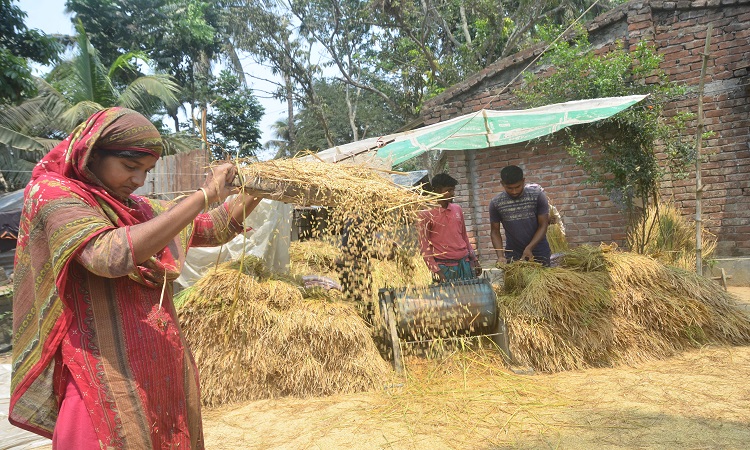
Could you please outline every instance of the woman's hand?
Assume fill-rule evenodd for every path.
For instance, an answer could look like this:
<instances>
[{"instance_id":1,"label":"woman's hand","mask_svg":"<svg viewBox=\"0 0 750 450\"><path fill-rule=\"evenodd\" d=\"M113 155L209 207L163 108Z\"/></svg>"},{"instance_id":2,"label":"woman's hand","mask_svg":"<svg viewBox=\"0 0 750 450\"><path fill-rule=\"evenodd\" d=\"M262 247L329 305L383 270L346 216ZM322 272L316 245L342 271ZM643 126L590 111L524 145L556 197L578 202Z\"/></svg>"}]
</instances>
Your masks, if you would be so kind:
<instances>
[{"instance_id":1,"label":"woman's hand","mask_svg":"<svg viewBox=\"0 0 750 450\"><path fill-rule=\"evenodd\" d=\"M238 193L238 188L232 186L232 182L236 176L237 172L236 166L232 163L228 162L220 165L210 167L205 181L202 187L206 192L209 203L214 203L223 202L229 195Z\"/></svg>"}]
</instances>

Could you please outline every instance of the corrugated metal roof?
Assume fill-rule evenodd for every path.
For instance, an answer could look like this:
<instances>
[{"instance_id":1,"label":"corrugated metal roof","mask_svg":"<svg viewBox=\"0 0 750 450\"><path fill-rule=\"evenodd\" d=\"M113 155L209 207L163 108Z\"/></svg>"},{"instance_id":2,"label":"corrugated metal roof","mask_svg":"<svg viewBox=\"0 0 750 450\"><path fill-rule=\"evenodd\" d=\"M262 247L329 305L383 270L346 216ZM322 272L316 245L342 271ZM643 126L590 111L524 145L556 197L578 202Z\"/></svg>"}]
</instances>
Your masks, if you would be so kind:
<instances>
[{"instance_id":1,"label":"corrugated metal roof","mask_svg":"<svg viewBox=\"0 0 750 450\"><path fill-rule=\"evenodd\" d=\"M428 175L428 170L420 170L418 171L406 172L402 174L391 174L391 178L393 182L399 185L409 187L415 186L422 183L426 183L430 180L427 179Z\"/></svg>"}]
</instances>

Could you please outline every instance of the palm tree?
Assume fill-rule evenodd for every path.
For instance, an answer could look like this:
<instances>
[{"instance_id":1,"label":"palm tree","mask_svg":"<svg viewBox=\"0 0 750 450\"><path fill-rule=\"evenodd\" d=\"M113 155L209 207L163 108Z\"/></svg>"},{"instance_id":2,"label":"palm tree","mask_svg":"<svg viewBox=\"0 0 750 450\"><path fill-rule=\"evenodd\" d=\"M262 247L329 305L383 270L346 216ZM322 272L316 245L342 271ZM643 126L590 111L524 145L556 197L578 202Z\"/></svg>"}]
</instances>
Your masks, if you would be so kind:
<instances>
[{"instance_id":1,"label":"palm tree","mask_svg":"<svg viewBox=\"0 0 750 450\"><path fill-rule=\"evenodd\" d=\"M286 119L278 119L272 126L274 139L269 140L264 143L263 147L268 150L276 149L276 153L273 159L277 159L281 158L295 156L292 154L293 150L289 144L289 127Z\"/></svg>"},{"instance_id":2,"label":"palm tree","mask_svg":"<svg viewBox=\"0 0 750 450\"><path fill-rule=\"evenodd\" d=\"M37 77L38 95L17 106L8 106L0 108L0 170L12 173L15 167L28 166L21 161L33 163L38 160L58 142L70 133L76 126L95 112L113 106L121 106L138 111L148 117L163 114L166 109L174 109L180 105L177 96L180 87L167 75L159 74L139 76L126 86L118 86L113 77L119 71L130 71L137 74L134 61L148 61L142 52L131 52L121 56L108 69L101 63L96 50L89 41L84 29L79 23L77 27L76 51L73 57L58 64L44 79ZM168 154L196 148L195 142L180 135L164 136Z\"/></svg>"}]
</instances>

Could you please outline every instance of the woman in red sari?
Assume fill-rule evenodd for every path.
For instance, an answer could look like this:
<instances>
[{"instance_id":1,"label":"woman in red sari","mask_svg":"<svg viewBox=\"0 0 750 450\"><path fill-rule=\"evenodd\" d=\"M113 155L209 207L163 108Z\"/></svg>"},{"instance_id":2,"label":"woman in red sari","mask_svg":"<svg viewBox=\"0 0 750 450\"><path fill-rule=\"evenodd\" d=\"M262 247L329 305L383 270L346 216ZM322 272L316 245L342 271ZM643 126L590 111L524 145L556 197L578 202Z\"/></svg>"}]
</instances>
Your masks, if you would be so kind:
<instances>
[{"instance_id":1,"label":"woman in red sari","mask_svg":"<svg viewBox=\"0 0 750 450\"><path fill-rule=\"evenodd\" d=\"M15 425L53 439L53 448L203 449L198 371L181 332L172 300L172 281L179 275L188 247L221 245L243 230L244 217L259 203L257 198L242 194L210 211L204 211L209 203L222 202L235 191L230 185L236 168L228 163L211 169L202 188L173 205L131 194L140 187L162 153L162 141L156 128L141 114L122 108L112 108L95 113L38 163L26 188L15 263L12 390L9 419Z\"/></svg>"}]
</instances>

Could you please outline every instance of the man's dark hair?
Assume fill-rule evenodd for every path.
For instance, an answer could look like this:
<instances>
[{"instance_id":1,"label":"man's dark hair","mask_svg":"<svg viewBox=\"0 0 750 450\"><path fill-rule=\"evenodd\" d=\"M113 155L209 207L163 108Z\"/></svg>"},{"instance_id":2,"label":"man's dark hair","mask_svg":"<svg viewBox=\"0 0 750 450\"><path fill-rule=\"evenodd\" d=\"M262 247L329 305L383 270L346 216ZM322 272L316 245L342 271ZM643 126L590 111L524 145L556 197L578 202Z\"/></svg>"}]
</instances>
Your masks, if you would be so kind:
<instances>
[{"instance_id":1,"label":"man's dark hair","mask_svg":"<svg viewBox=\"0 0 750 450\"><path fill-rule=\"evenodd\" d=\"M436 175L432 178L431 185L431 189L433 192L439 189L450 187L455 187L458 183L458 181L446 173L441 173Z\"/></svg>"},{"instance_id":2,"label":"man's dark hair","mask_svg":"<svg viewBox=\"0 0 750 450\"><path fill-rule=\"evenodd\" d=\"M519 167L514 165L510 165L502 169L500 174L501 178L501 182L504 184L515 184L522 181L524 179L523 170Z\"/></svg>"}]
</instances>

